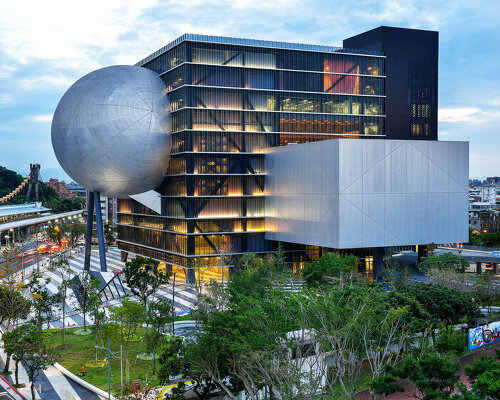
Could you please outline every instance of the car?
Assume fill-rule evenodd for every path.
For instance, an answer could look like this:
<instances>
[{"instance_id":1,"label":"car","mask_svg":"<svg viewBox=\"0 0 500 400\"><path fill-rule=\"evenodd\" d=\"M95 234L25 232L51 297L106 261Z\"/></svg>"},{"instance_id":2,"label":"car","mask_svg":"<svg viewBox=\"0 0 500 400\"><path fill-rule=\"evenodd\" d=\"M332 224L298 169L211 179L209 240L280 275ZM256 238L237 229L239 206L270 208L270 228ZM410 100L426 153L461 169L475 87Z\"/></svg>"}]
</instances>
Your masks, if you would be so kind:
<instances>
[{"instance_id":1,"label":"car","mask_svg":"<svg viewBox=\"0 0 500 400\"><path fill-rule=\"evenodd\" d=\"M494 251L490 253L490 256L496 257L500 257L500 251Z\"/></svg>"}]
</instances>

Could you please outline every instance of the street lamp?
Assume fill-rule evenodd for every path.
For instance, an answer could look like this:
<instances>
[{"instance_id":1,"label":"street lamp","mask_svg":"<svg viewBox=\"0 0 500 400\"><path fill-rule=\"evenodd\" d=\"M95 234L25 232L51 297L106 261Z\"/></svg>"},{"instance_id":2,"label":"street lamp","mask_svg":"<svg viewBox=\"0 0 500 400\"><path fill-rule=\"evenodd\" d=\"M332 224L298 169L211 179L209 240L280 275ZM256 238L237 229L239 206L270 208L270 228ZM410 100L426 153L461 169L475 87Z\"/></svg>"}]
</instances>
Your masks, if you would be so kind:
<instances>
[{"instance_id":1,"label":"street lamp","mask_svg":"<svg viewBox=\"0 0 500 400\"><path fill-rule=\"evenodd\" d=\"M111 357L118 358L115 354L111 352L110 347L110 339L108 336L108 346L106 347L94 346L96 349L107 350L108 352L108 400L111 398L110 390L111 382ZM121 394L123 397L123 351L122 346L120 346L120 350L121 370Z\"/></svg>"},{"instance_id":2,"label":"street lamp","mask_svg":"<svg viewBox=\"0 0 500 400\"><path fill-rule=\"evenodd\" d=\"M174 272L173 275L174 279L173 277L172 303L173 312L172 323L172 336L175 337L175 286L176 272Z\"/></svg>"}]
</instances>

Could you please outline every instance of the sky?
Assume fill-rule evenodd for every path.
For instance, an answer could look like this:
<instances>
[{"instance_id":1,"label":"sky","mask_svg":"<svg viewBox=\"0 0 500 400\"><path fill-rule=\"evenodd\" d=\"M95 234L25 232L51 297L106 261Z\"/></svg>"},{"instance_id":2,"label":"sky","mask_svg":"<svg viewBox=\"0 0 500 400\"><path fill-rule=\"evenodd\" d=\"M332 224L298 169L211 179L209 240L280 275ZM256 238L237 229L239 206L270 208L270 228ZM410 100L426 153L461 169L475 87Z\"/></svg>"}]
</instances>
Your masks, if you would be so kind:
<instances>
[{"instance_id":1,"label":"sky","mask_svg":"<svg viewBox=\"0 0 500 400\"><path fill-rule=\"evenodd\" d=\"M52 115L62 95L78 78L98 68L116 64L133 64L184 33L194 33L258 39L341 46L343 39L381 25L438 30L440 35L439 88L439 140L462 140L470 142L470 177L500 176L500 1L464 0L380 0L376 1L358 0L275 0L174 0L170 1L150 0L37 0L0 0L0 164L25 175L29 172L30 161L40 163L42 179L56 178L70 180L60 167L53 152L50 137Z\"/></svg>"}]
</instances>

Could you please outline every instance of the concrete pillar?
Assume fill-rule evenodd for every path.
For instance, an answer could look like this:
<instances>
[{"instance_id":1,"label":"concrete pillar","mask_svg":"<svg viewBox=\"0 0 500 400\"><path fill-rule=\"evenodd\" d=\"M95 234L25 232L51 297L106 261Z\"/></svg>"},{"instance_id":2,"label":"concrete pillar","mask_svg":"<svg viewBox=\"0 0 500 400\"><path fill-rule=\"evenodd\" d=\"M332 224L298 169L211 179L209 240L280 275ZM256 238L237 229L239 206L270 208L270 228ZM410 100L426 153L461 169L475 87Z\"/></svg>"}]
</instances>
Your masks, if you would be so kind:
<instances>
[{"instance_id":1,"label":"concrete pillar","mask_svg":"<svg viewBox=\"0 0 500 400\"><path fill-rule=\"evenodd\" d=\"M479 276L482 272L482 263L480 262L476 262L476 274L479 274Z\"/></svg>"},{"instance_id":2,"label":"concrete pillar","mask_svg":"<svg viewBox=\"0 0 500 400\"><path fill-rule=\"evenodd\" d=\"M191 268L185 268L184 270L186 274L186 281L190 284L196 284L196 280L195 269Z\"/></svg>"},{"instance_id":3,"label":"concrete pillar","mask_svg":"<svg viewBox=\"0 0 500 400\"><path fill-rule=\"evenodd\" d=\"M417 248L417 263L420 263L422 260L422 258L427 256L426 246L424 245L418 245Z\"/></svg>"},{"instance_id":4,"label":"concrete pillar","mask_svg":"<svg viewBox=\"0 0 500 400\"><path fill-rule=\"evenodd\" d=\"M378 247L373 249L373 281L376 282L380 276L382 272L383 264L384 248L382 247Z\"/></svg>"}]
</instances>

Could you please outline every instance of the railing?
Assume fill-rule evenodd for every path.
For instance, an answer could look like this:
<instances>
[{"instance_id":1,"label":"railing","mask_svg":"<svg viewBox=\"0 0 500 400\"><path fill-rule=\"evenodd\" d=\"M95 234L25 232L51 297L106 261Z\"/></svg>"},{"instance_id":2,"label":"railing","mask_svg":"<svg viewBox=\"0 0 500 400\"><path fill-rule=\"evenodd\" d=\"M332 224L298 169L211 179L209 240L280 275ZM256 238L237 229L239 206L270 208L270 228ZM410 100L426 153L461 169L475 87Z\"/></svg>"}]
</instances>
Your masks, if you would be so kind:
<instances>
[{"instance_id":1,"label":"railing","mask_svg":"<svg viewBox=\"0 0 500 400\"><path fill-rule=\"evenodd\" d=\"M98 293L102 300L103 295L107 302L108 301L118 298L123 297L126 293L125 289L122 282L120 278L120 274L116 273L100 290Z\"/></svg>"}]
</instances>

